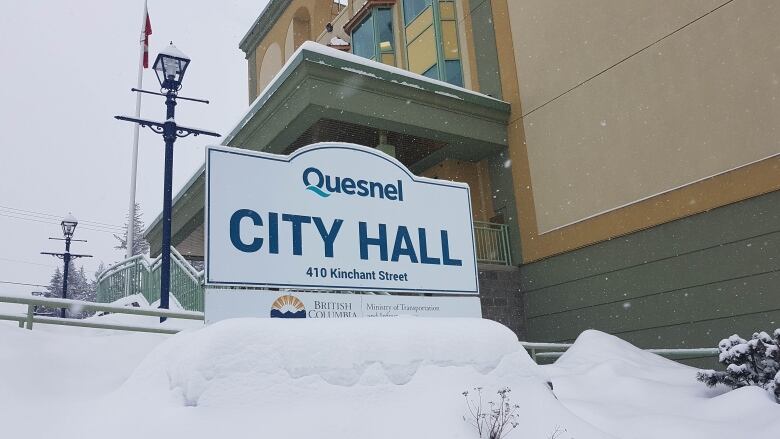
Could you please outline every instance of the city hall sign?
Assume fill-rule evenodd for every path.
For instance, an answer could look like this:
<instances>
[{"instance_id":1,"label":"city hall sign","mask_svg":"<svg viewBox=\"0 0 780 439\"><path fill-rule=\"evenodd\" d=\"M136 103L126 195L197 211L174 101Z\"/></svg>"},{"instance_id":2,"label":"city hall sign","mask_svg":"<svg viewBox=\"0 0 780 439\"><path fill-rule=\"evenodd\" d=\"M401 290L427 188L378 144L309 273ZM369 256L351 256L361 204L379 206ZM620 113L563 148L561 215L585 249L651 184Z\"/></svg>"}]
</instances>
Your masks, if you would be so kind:
<instances>
[{"instance_id":1,"label":"city hall sign","mask_svg":"<svg viewBox=\"0 0 780 439\"><path fill-rule=\"evenodd\" d=\"M289 157L224 147L208 147L206 154L206 204L205 208L206 286L212 288L235 286L301 289L349 290L478 295L478 282L469 187L465 184L431 179L415 176L398 161L374 149L351 144L323 143L299 149Z\"/></svg>"}]
</instances>

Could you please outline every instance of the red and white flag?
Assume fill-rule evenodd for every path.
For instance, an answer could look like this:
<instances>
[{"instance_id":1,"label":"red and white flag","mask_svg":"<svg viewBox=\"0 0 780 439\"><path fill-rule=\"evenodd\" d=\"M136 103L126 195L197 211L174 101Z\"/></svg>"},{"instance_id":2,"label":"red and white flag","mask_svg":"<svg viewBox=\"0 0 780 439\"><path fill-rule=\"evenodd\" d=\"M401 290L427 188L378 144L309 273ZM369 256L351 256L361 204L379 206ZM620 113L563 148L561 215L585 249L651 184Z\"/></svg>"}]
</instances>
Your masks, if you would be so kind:
<instances>
[{"instance_id":1,"label":"red and white flag","mask_svg":"<svg viewBox=\"0 0 780 439\"><path fill-rule=\"evenodd\" d=\"M143 58L142 64L144 69L149 67L149 57L148 53L149 47L149 37L152 33L152 29L147 7L146 2L144 12L145 17L142 41L144 47Z\"/></svg>"}]
</instances>

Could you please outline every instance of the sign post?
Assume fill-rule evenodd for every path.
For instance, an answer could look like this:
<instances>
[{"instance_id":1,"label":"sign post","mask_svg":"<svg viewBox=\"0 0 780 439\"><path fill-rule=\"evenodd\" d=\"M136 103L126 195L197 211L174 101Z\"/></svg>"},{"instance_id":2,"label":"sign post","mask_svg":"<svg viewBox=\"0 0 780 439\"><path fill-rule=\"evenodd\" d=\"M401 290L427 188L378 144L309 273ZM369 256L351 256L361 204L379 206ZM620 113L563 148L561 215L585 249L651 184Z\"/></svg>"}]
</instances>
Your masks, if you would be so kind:
<instances>
[{"instance_id":1,"label":"sign post","mask_svg":"<svg viewBox=\"0 0 780 439\"><path fill-rule=\"evenodd\" d=\"M474 296L478 308L478 283L469 187L465 184L418 177L395 159L374 149L352 144L323 143L301 148L288 157L225 147L209 147L206 152L206 202L205 223L207 307L218 307L215 297L229 295L229 286L315 290L337 290Z\"/></svg>"}]
</instances>

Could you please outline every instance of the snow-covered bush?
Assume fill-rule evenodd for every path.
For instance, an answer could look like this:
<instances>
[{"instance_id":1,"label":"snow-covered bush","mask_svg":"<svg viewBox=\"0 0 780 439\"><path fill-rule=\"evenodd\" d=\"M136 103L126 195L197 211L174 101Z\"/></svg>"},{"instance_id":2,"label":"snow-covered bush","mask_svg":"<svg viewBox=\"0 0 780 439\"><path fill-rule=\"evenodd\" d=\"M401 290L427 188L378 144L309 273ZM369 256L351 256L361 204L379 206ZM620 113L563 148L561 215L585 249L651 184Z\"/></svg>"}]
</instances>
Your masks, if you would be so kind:
<instances>
[{"instance_id":1,"label":"snow-covered bush","mask_svg":"<svg viewBox=\"0 0 780 439\"><path fill-rule=\"evenodd\" d=\"M487 401L487 407L483 407L482 387L475 387L476 395L471 394L467 391L462 392L466 402L469 413L463 416L463 419L475 428L480 438L493 439L502 439L518 425L518 417L517 410L520 406L511 404L509 394L512 391L508 387L498 390L499 402Z\"/></svg>"},{"instance_id":2,"label":"snow-covered bush","mask_svg":"<svg viewBox=\"0 0 780 439\"><path fill-rule=\"evenodd\" d=\"M768 390L775 396L776 401L780 404L780 329L776 329L771 337L766 332L754 333L750 341L746 341L735 334L719 343L719 362L727 367L725 371L704 370L697 374L697 379L712 387L719 383L729 386L734 389L749 386L759 386Z\"/></svg>"}]
</instances>

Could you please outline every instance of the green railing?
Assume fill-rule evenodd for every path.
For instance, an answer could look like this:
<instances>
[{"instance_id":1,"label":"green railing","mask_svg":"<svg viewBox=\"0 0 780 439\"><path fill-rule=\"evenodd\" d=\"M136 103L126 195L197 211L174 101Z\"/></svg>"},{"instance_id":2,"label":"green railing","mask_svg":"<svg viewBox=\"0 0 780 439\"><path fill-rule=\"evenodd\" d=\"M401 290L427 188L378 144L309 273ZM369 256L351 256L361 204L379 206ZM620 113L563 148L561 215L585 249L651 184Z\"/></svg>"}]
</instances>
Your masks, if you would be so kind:
<instances>
[{"instance_id":1,"label":"green railing","mask_svg":"<svg viewBox=\"0 0 780 439\"><path fill-rule=\"evenodd\" d=\"M42 324L91 328L169 334L175 334L181 330L176 328L155 326L121 324L91 319L76 319L40 316L35 313L36 307L43 307L47 308L105 312L117 314L136 315L203 321L205 315L201 312L164 310L155 308L142 308L101 304L83 301L66 299L28 297L20 296L11 296L0 294L0 303L7 303L28 305L26 313L0 313L0 321L18 321L19 327L33 330L33 323Z\"/></svg>"},{"instance_id":2,"label":"green railing","mask_svg":"<svg viewBox=\"0 0 780 439\"><path fill-rule=\"evenodd\" d=\"M138 294L142 294L150 304L159 300L160 280L160 269L161 261L159 257L151 261L141 254L118 263L108 268L97 280L97 301L103 303L109 303L127 296ZM182 257L176 249L171 248L171 293L184 309L192 311L203 311L203 273L196 270Z\"/></svg>"},{"instance_id":3,"label":"green railing","mask_svg":"<svg viewBox=\"0 0 780 439\"><path fill-rule=\"evenodd\" d=\"M476 254L478 262L490 264L512 265L511 255L509 241L508 226L504 224L499 224L475 221L474 223Z\"/></svg>"},{"instance_id":4,"label":"green railing","mask_svg":"<svg viewBox=\"0 0 780 439\"><path fill-rule=\"evenodd\" d=\"M520 343L526 350L535 362L541 360L545 363L552 363L564 354L573 344L569 343L526 342L521 341ZM719 353L719 348L674 348L670 349L666 348L660 349L643 349L643 350L675 361L680 360L704 358L718 357Z\"/></svg>"}]
</instances>

